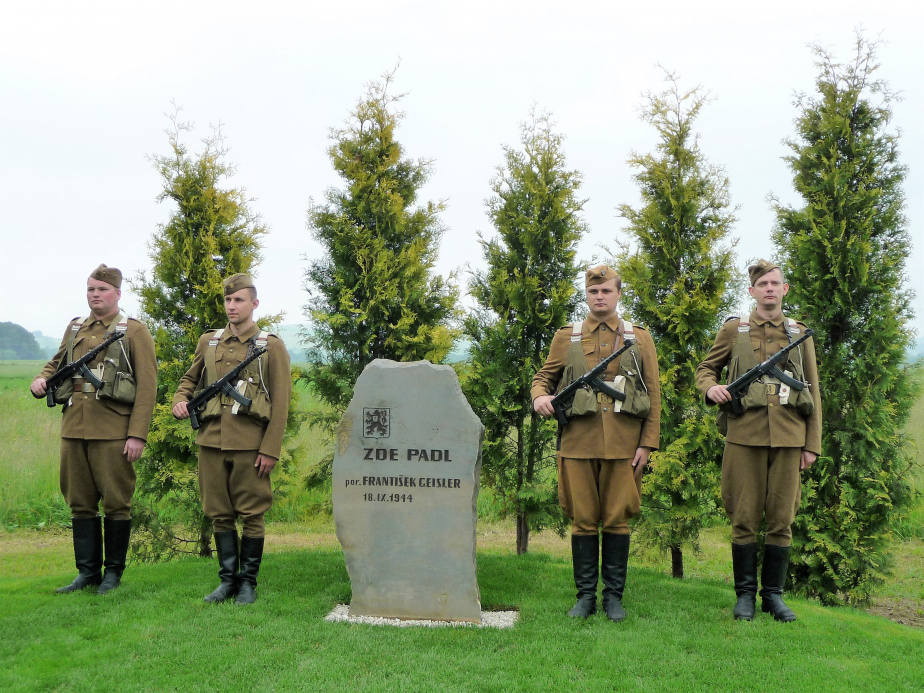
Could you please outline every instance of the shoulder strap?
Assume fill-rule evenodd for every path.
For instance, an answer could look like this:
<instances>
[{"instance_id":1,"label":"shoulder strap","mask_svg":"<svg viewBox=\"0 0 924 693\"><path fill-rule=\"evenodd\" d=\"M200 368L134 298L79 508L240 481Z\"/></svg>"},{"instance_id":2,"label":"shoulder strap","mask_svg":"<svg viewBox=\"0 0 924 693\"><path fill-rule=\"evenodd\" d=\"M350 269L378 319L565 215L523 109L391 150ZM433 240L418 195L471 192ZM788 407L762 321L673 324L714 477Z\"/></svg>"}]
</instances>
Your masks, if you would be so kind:
<instances>
[{"instance_id":1,"label":"shoulder strap","mask_svg":"<svg viewBox=\"0 0 924 693\"><path fill-rule=\"evenodd\" d=\"M73 362L73 349L76 335L90 316L87 316L83 318L74 318L71 322L70 329L67 334L66 360L65 363Z\"/></svg>"},{"instance_id":2,"label":"shoulder strap","mask_svg":"<svg viewBox=\"0 0 924 693\"><path fill-rule=\"evenodd\" d=\"M581 337L583 321L578 321L573 324L572 329L571 342L581 342Z\"/></svg>"},{"instance_id":3,"label":"shoulder strap","mask_svg":"<svg viewBox=\"0 0 924 693\"><path fill-rule=\"evenodd\" d=\"M127 332L128 321L129 317L125 316L124 314L120 313L117 317L112 324L111 328L107 331L107 335L112 333L113 331L122 332Z\"/></svg>"},{"instance_id":4,"label":"shoulder strap","mask_svg":"<svg viewBox=\"0 0 924 693\"><path fill-rule=\"evenodd\" d=\"M266 347L270 333L264 331L260 331L256 337L255 342L256 347L261 348L266 348Z\"/></svg>"},{"instance_id":5,"label":"shoulder strap","mask_svg":"<svg viewBox=\"0 0 924 693\"><path fill-rule=\"evenodd\" d=\"M208 346L213 347L217 346L226 328L221 328L216 330L212 337L210 339Z\"/></svg>"}]
</instances>

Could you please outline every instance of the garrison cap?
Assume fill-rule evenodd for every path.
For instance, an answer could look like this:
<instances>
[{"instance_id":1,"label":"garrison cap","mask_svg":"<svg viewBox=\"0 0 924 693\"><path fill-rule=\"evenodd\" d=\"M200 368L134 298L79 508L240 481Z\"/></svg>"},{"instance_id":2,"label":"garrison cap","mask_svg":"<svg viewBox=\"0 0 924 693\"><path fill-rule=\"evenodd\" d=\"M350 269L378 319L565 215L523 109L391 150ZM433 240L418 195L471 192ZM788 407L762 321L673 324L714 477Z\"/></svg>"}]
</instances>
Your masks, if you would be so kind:
<instances>
[{"instance_id":1,"label":"garrison cap","mask_svg":"<svg viewBox=\"0 0 924 693\"><path fill-rule=\"evenodd\" d=\"M242 289L249 288L255 289L256 288L251 278L248 274L238 273L226 278L223 282L223 287L224 295L227 296L232 294Z\"/></svg>"},{"instance_id":2,"label":"garrison cap","mask_svg":"<svg viewBox=\"0 0 924 693\"><path fill-rule=\"evenodd\" d=\"M613 279L619 279L618 273L607 265L600 265L587 270L585 276L585 286L587 287L604 283Z\"/></svg>"},{"instance_id":3,"label":"garrison cap","mask_svg":"<svg viewBox=\"0 0 924 693\"><path fill-rule=\"evenodd\" d=\"M120 270L112 267L108 267L104 264L101 264L91 273L90 278L105 282L113 286L118 289L120 289L122 281L122 274Z\"/></svg>"},{"instance_id":4,"label":"garrison cap","mask_svg":"<svg viewBox=\"0 0 924 693\"><path fill-rule=\"evenodd\" d=\"M759 278L767 274L775 269L780 269L778 265L770 261L761 258L757 263L748 267L748 271L750 279L750 285L754 286Z\"/></svg>"}]
</instances>

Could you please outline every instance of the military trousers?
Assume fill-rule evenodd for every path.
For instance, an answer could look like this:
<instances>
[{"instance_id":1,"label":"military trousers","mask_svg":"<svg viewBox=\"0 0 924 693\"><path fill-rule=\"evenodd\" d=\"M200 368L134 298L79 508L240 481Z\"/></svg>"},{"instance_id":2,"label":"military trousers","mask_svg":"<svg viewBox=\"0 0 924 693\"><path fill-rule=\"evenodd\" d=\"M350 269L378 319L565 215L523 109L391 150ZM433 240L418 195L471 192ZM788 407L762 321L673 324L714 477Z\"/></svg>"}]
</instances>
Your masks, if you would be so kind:
<instances>
[{"instance_id":1,"label":"military trousers","mask_svg":"<svg viewBox=\"0 0 924 693\"><path fill-rule=\"evenodd\" d=\"M641 477L635 478L630 459L583 459L558 456L559 499L560 505L566 516L572 520L572 535L596 535L601 531L614 534L630 534L628 521L640 512Z\"/></svg>"},{"instance_id":2,"label":"military trousers","mask_svg":"<svg viewBox=\"0 0 924 693\"><path fill-rule=\"evenodd\" d=\"M236 517L240 515L243 525L243 535L255 538L265 537L265 524L264 515L273 504L270 476L259 477L255 466L258 450L232 450L226 451L200 445L198 458L199 464L199 486L205 515L212 520L215 532L234 530Z\"/></svg>"},{"instance_id":3,"label":"military trousers","mask_svg":"<svg viewBox=\"0 0 924 693\"><path fill-rule=\"evenodd\" d=\"M129 463L124 453L126 439L110 440L93 440L70 438L62 438L60 446L60 488L74 518L83 519L96 518L99 514L99 507L101 501L104 514L111 519L130 519L131 504L136 485L136 475L133 465Z\"/></svg>"},{"instance_id":4,"label":"military trousers","mask_svg":"<svg viewBox=\"0 0 924 693\"><path fill-rule=\"evenodd\" d=\"M723 503L732 525L732 542L736 544L748 544L754 542L762 520L766 516L767 528L766 543L784 547L790 545L792 536L791 527L801 500L801 485L800 472L801 448L775 448L759 446L745 446L727 442L723 457L721 487Z\"/></svg>"}]
</instances>

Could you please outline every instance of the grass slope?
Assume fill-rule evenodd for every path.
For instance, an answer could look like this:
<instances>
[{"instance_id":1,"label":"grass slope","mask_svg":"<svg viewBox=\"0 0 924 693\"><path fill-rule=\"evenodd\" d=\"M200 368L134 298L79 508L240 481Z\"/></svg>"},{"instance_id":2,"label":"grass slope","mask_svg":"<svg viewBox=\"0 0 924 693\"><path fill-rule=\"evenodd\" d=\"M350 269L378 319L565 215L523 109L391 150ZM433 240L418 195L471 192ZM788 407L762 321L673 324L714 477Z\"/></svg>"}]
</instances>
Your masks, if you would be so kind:
<instances>
[{"instance_id":1,"label":"grass slope","mask_svg":"<svg viewBox=\"0 0 924 693\"><path fill-rule=\"evenodd\" d=\"M348 601L351 588L339 549L317 548L266 555L256 605L207 605L200 600L216 583L215 561L193 559L152 566L131 566L123 587L104 598L88 593L55 597L52 589L71 580L72 570L41 572L41 554L11 555L0 582L0 624L7 637L0 639L0 690L244 691L559 691L919 691L924 689L924 633L851 609L832 609L791 598L800 620L783 626L762 615L751 624L731 621L732 589L713 580L677 581L650 569L630 568L626 602L629 618L620 626L598 614L585 622L564 617L573 600L569 559L542 553L519 556L497 551L479 553L479 578L485 607L517 605L521 621L512 631L462 628L395 628L327 623L322 618L336 603Z\"/></svg>"}]
</instances>

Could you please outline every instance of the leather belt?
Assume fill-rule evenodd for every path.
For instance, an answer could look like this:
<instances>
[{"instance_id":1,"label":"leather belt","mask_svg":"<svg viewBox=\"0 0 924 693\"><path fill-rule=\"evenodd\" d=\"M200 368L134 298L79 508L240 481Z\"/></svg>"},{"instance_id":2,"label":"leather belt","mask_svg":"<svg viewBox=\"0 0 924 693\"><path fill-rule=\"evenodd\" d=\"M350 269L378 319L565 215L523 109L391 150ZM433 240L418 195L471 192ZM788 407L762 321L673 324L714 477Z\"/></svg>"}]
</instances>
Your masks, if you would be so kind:
<instances>
[{"instance_id":1,"label":"leather belt","mask_svg":"<svg viewBox=\"0 0 924 693\"><path fill-rule=\"evenodd\" d=\"M73 381L74 392L92 393L96 393L96 389L91 382L87 381L83 378L76 377L72 379Z\"/></svg>"}]
</instances>

